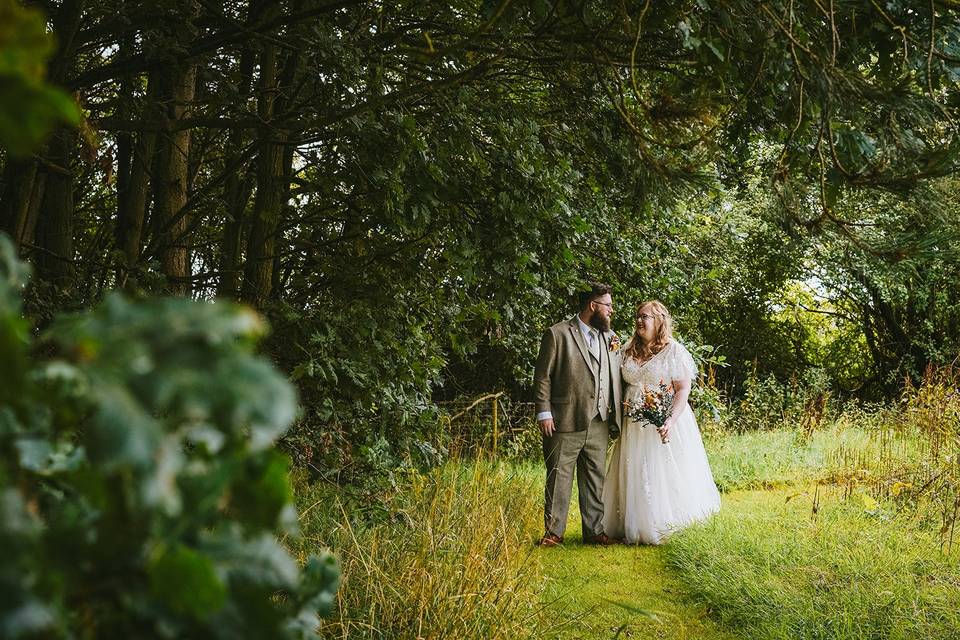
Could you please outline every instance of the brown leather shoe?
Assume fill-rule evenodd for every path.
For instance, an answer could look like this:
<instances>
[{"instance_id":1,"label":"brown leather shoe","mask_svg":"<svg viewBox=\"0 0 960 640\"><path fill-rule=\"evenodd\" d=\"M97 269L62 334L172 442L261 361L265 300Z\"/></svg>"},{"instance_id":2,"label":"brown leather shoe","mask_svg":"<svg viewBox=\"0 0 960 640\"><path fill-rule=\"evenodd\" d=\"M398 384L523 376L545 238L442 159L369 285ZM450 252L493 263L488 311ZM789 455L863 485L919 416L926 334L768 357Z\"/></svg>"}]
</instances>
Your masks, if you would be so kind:
<instances>
[{"instance_id":1,"label":"brown leather shoe","mask_svg":"<svg viewBox=\"0 0 960 640\"><path fill-rule=\"evenodd\" d=\"M610 545L614 545L619 542L609 537L605 534L599 534L585 539L584 541L586 544L601 545L606 546Z\"/></svg>"},{"instance_id":2,"label":"brown leather shoe","mask_svg":"<svg viewBox=\"0 0 960 640\"><path fill-rule=\"evenodd\" d=\"M563 538L559 536L552 534L545 534L539 541L537 545L541 547L554 547L563 544Z\"/></svg>"}]
</instances>

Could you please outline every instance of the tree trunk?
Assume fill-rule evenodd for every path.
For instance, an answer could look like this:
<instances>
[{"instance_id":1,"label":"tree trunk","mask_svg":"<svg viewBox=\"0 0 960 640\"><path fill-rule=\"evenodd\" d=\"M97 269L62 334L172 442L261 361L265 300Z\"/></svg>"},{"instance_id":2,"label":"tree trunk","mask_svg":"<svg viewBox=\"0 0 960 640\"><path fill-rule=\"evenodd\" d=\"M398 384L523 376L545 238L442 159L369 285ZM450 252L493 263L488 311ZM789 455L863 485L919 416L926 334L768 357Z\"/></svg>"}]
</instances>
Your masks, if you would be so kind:
<instances>
[{"instance_id":1,"label":"tree trunk","mask_svg":"<svg viewBox=\"0 0 960 640\"><path fill-rule=\"evenodd\" d=\"M123 252L125 273L134 267L140 259L147 209L150 198L150 189L152 170L155 159L157 133L151 130L138 133L134 148L128 184L118 195L117 247ZM161 80L159 70L150 74L147 87L147 98L144 116L149 118L155 116L161 97Z\"/></svg>"},{"instance_id":2,"label":"tree trunk","mask_svg":"<svg viewBox=\"0 0 960 640\"><path fill-rule=\"evenodd\" d=\"M235 299L239 293L240 277L240 263L246 207L252 190L252 185L247 170L248 161L242 164L228 174L224 187L225 212L227 219L221 244L218 288L217 296ZM238 85L241 99L246 98L251 90L254 56L252 49L248 46L243 48L240 58L240 79ZM238 156L244 145L246 136L243 129L238 127L231 130L227 147L228 153L225 159L225 166L238 165Z\"/></svg>"},{"instance_id":3,"label":"tree trunk","mask_svg":"<svg viewBox=\"0 0 960 640\"><path fill-rule=\"evenodd\" d=\"M37 251L35 260L40 276L67 287L73 275L74 184L72 162L78 134L73 129L61 128L52 136L46 156L47 161L41 164L39 172L45 175L41 209L37 218L29 216L23 233L24 243L32 233L34 220L36 224ZM85 3L81 0L65 0L53 20L53 29L58 41L58 49L49 67L50 81L63 85L74 62L76 39Z\"/></svg>"},{"instance_id":4,"label":"tree trunk","mask_svg":"<svg viewBox=\"0 0 960 640\"><path fill-rule=\"evenodd\" d=\"M284 200L284 186L283 147L280 141L263 139L259 145L260 149L257 160L257 190L254 202L253 218L248 243L241 297L244 301L256 305L260 304L270 295L272 282L273 260L276 240L275 234Z\"/></svg>"},{"instance_id":5,"label":"tree trunk","mask_svg":"<svg viewBox=\"0 0 960 640\"><path fill-rule=\"evenodd\" d=\"M284 186L283 149L283 134L269 126L273 119L278 86L278 49L273 43L264 43L260 58L260 76L258 82L258 116L264 124L258 131L257 184L240 299L257 306L270 295L275 244L275 233L283 203Z\"/></svg>"},{"instance_id":6,"label":"tree trunk","mask_svg":"<svg viewBox=\"0 0 960 640\"><path fill-rule=\"evenodd\" d=\"M117 232L117 246L123 253L125 271L133 268L139 260L142 244L143 229L149 200L150 166L156 144L156 132L151 131L139 133L134 149L129 179L125 192L120 196Z\"/></svg>"},{"instance_id":7,"label":"tree trunk","mask_svg":"<svg viewBox=\"0 0 960 640\"><path fill-rule=\"evenodd\" d=\"M19 249L34 242L41 204L44 210L42 223L51 225L49 232L43 232L37 237L42 261L42 271L52 269L51 274L57 278L64 276L72 260L73 197L72 193L71 156L77 135L71 130L62 129L53 136L49 146L48 162L44 168L36 159L8 161L4 169L4 191L0 200L0 227L11 236ZM52 18L53 31L58 43L57 50L48 67L48 77L52 84L63 84L73 63L77 35L85 3L83 0L64 0ZM72 236L64 240L62 234L69 231ZM46 194L48 181L53 194ZM47 208L48 196L51 209ZM53 245L44 244L49 240Z\"/></svg>"},{"instance_id":8,"label":"tree trunk","mask_svg":"<svg viewBox=\"0 0 960 640\"><path fill-rule=\"evenodd\" d=\"M228 175L224 190L227 219L222 239L217 296L233 299L238 296L240 283L240 260L243 250L243 232L247 222L246 210L252 189L252 179L248 172L247 163Z\"/></svg>"},{"instance_id":9,"label":"tree trunk","mask_svg":"<svg viewBox=\"0 0 960 640\"><path fill-rule=\"evenodd\" d=\"M293 97L290 93L294 85L301 59L296 50L290 52L283 66L282 73L278 73L278 50L274 44L265 44L261 56L258 104L258 116L265 125L258 130L257 189L241 292L241 299L257 307L270 298L274 284L274 275L277 251L277 233L285 204L289 198L289 186L292 169L293 150L286 144L288 133L276 125L275 117L283 112ZM299 3L294 2L290 10L299 11ZM277 11L277 5L270 5L268 12Z\"/></svg>"},{"instance_id":10,"label":"tree trunk","mask_svg":"<svg viewBox=\"0 0 960 640\"><path fill-rule=\"evenodd\" d=\"M41 208L46 190L47 178L47 173L39 170L39 164L35 168L35 176L32 189L28 197L28 204L26 218L18 231L18 242L19 246L23 247L31 245L35 243L37 227Z\"/></svg>"},{"instance_id":11,"label":"tree trunk","mask_svg":"<svg viewBox=\"0 0 960 640\"><path fill-rule=\"evenodd\" d=\"M8 158L3 172L3 192L0 196L0 229L9 235L14 241L18 249L24 240L28 224L31 199L37 183L37 161L32 159L24 160L16 160Z\"/></svg>"},{"instance_id":12,"label":"tree trunk","mask_svg":"<svg viewBox=\"0 0 960 640\"><path fill-rule=\"evenodd\" d=\"M37 241L38 249L35 260L39 274L45 279L63 286L69 285L73 275L73 248L74 188L71 164L77 137L73 130L61 129L51 139L47 156L50 161L40 169L46 175L41 214L37 227Z\"/></svg>"},{"instance_id":13,"label":"tree trunk","mask_svg":"<svg viewBox=\"0 0 960 640\"><path fill-rule=\"evenodd\" d=\"M276 300L281 299L283 282L281 276L282 263L281 256L287 245L281 229L278 223L274 230L275 241L274 246L274 259L270 298ZM285 211L290 197L290 188L294 153L295 149L292 145L286 145L283 150L283 164L284 178L282 188L281 214ZM290 80L283 85L289 87L292 83L292 77L284 79ZM296 62L293 61L294 67L289 68L292 74Z\"/></svg>"},{"instance_id":14,"label":"tree trunk","mask_svg":"<svg viewBox=\"0 0 960 640\"><path fill-rule=\"evenodd\" d=\"M123 132L117 135L118 161L117 184L117 220L115 228L115 244L121 255L120 263L117 267L117 286L125 287L128 273L139 262L144 224L149 198L149 187L150 167L155 147L156 131L144 131L135 136L130 132ZM131 113L130 105L133 100L133 80L128 76L122 80L119 113L124 120L135 115ZM158 80L155 72L148 77L145 116L155 111L158 95ZM126 37L121 45L121 55L132 55L132 41Z\"/></svg>"},{"instance_id":15,"label":"tree trunk","mask_svg":"<svg viewBox=\"0 0 960 640\"><path fill-rule=\"evenodd\" d=\"M162 273L168 278L168 290L175 295L185 295L188 290L187 284L190 273L189 254L189 243L185 233L189 223L185 208L188 198L190 135L189 129L177 129L175 125L184 117L194 96L196 73L196 63L186 63L163 71L164 94L168 99L166 113L167 127L158 141L157 172L153 180L155 196L153 222L156 235Z\"/></svg>"}]
</instances>

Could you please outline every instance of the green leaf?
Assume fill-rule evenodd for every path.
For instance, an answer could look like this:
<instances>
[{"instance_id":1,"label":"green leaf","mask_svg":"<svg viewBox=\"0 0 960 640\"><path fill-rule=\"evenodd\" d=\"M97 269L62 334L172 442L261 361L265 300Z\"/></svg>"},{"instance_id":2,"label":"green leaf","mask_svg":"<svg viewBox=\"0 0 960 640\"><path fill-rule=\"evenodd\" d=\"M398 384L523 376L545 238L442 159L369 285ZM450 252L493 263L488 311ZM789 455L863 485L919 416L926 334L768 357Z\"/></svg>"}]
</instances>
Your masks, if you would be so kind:
<instances>
[{"instance_id":1,"label":"green leaf","mask_svg":"<svg viewBox=\"0 0 960 640\"><path fill-rule=\"evenodd\" d=\"M182 545L177 545L164 551L148 566L148 575L151 592L174 611L200 620L208 618L223 606L227 597L227 588L218 576L214 563L208 558L195 550Z\"/></svg>"},{"instance_id":2,"label":"green leaf","mask_svg":"<svg viewBox=\"0 0 960 640\"><path fill-rule=\"evenodd\" d=\"M289 480L289 457L275 451L268 451L260 461L249 461L247 474L235 485L232 500L233 506L245 521L263 529L272 529L276 527L280 514L292 500L292 492Z\"/></svg>"},{"instance_id":3,"label":"green leaf","mask_svg":"<svg viewBox=\"0 0 960 640\"><path fill-rule=\"evenodd\" d=\"M162 431L158 421L146 413L130 394L123 389L105 383L95 392L98 397L97 409L91 419L85 434L86 446L93 461L102 466L106 471L125 466L148 467L153 462L156 449L159 444Z\"/></svg>"},{"instance_id":4,"label":"green leaf","mask_svg":"<svg viewBox=\"0 0 960 640\"><path fill-rule=\"evenodd\" d=\"M23 468L36 472L39 472L46 468L52 453L53 449L49 441L44 439L30 438L16 440L15 445L18 451L20 463Z\"/></svg>"},{"instance_id":5,"label":"green leaf","mask_svg":"<svg viewBox=\"0 0 960 640\"><path fill-rule=\"evenodd\" d=\"M34 150L52 129L59 124L67 124L74 125L80 123L80 113L76 105L69 96L60 90L44 86L36 86L18 77L0 76L0 146L16 156L24 155Z\"/></svg>"},{"instance_id":6,"label":"green leaf","mask_svg":"<svg viewBox=\"0 0 960 640\"><path fill-rule=\"evenodd\" d=\"M45 70L45 61L54 53L54 40L47 31L45 18L41 12L33 8L25 7L15 0L0 0L0 75L19 76L32 81L42 80Z\"/></svg>"},{"instance_id":7,"label":"green leaf","mask_svg":"<svg viewBox=\"0 0 960 640\"><path fill-rule=\"evenodd\" d=\"M721 62L725 61L725 57L721 50L710 40L705 40L704 43L713 53Z\"/></svg>"},{"instance_id":8,"label":"green leaf","mask_svg":"<svg viewBox=\"0 0 960 640\"><path fill-rule=\"evenodd\" d=\"M305 605L323 616L329 615L332 611L335 596L340 580L340 569L335 557L330 554L324 554L320 556L311 556L303 570L300 592L306 599Z\"/></svg>"},{"instance_id":9,"label":"green leaf","mask_svg":"<svg viewBox=\"0 0 960 640\"><path fill-rule=\"evenodd\" d=\"M238 526L231 526L203 537L202 548L206 555L216 560L218 565L229 572L231 585L236 581L273 590L294 590L299 582L299 569L285 548L280 545L272 533L260 535L251 539L245 538Z\"/></svg>"}]
</instances>

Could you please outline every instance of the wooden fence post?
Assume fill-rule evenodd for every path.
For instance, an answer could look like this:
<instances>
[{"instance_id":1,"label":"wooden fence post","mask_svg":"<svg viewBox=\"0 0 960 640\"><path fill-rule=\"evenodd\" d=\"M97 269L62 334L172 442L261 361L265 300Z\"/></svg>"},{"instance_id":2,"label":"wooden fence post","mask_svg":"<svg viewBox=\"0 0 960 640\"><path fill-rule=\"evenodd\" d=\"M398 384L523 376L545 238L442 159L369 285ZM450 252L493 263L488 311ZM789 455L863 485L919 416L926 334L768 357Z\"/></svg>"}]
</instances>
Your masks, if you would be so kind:
<instances>
[{"instance_id":1,"label":"wooden fence post","mask_svg":"<svg viewBox=\"0 0 960 640\"><path fill-rule=\"evenodd\" d=\"M499 398L500 394L496 394L492 400L493 404L492 411L493 435L493 454L496 458L498 451L498 441L499 437L498 430L498 412Z\"/></svg>"}]
</instances>

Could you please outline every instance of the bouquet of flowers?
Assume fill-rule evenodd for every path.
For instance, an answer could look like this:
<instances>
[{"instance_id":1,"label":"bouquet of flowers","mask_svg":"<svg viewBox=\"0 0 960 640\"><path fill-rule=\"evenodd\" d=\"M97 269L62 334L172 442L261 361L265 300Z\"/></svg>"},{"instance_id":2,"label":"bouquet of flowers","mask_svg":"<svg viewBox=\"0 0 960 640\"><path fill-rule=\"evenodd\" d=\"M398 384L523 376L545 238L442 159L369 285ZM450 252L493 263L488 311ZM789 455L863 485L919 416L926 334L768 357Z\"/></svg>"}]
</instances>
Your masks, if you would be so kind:
<instances>
[{"instance_id":1,"label":"bouquet of flowers","mask_svg":"<svg viewBox=\"0 0 960 640\"><path fill-rule=\"evenodd\" d=\"M670 440L660 431L672 413L674 394L672 388L661 381L658 388L647 388L643 396L636 402L626 402L626 415L631 419L644 425L651 424L661 433L661 438L664 445Z\"/></svg>"}]
</instances>

